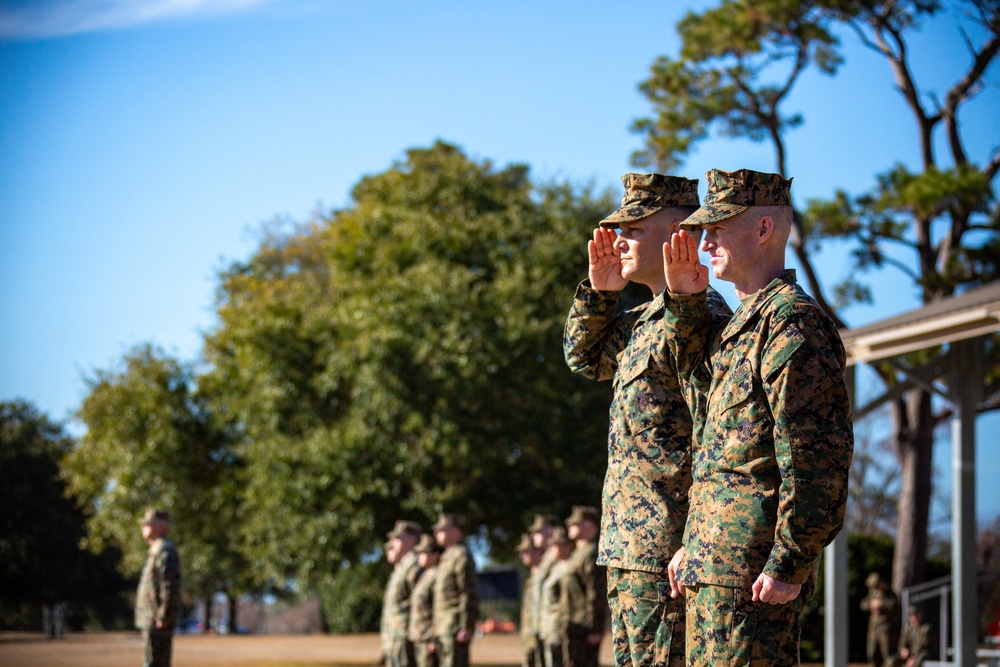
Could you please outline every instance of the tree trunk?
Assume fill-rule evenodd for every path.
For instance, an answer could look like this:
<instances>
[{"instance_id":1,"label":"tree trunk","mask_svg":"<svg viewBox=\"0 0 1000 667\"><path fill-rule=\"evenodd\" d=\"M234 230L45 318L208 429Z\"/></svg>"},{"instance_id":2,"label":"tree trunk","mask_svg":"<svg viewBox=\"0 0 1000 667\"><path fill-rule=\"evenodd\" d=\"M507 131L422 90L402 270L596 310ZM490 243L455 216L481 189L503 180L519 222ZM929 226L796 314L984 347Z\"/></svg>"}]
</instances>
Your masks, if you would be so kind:
<instances>
[{"instance_id":1,"label":"tree trunk","mask_svg":"<svg viewBox=\"0 0 1000 667\"><path fill-rule=\"evenodd\" d=\"M238 619L237 604L238 601L236 597L227 591L226 595L227 599L229 616L228 620L229 630L231 634L236 634L237 630L237 623Z\"/></svg>"},{"instance_id":2,"label":"tree trunk","mask_svg":"<svg viewBox=\"0 0 1000 667\"><path fill-rule=\"evenodd\" d=\"M893 561L893 589L898 593L907 587L923 581L925 577L933 461L933 442L934 420L930 394L922 390L911 390L892 404L893 432L893 444L900 464L901 474L901 486L897 514L896 544Z\"/></svg>"}]
</instances>

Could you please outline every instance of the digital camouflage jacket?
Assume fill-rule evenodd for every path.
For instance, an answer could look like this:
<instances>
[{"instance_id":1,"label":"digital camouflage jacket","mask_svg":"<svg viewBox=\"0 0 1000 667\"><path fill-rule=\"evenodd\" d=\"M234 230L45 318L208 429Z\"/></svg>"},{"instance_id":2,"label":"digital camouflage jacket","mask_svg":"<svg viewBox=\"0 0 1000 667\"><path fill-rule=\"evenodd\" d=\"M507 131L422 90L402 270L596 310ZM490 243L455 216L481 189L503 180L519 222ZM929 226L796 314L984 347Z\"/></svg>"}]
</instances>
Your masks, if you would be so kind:
<instances>
[{"instance_id":1,"label":"digital camouflage jacket","mask_svg":"<svg viewBox=\"0 0 1000 667\"><path fill-rule=\"evenodd\" d=\"M571 370L593 380L613 380L614 395L610 410L608 461L602 496L601 534L597 561L600 565L651 572L665 572L673 553L680 547L688 508L688 493L691 482L692 417L664 338L663 318L665 311L664 293L657 296L650 302L616 315L618 292L602 292L591 287L588 279L579 285L564 331L564 354ZM720 295L709 289L709 308L723 317L732 313Z\"/></svg>"},{"instance_id":2,"label":"digital camouflage jacket","mask_svg":"<svg viewBox=\"0 0 1000 667\"><path fill-rule=\"evenodd\" d=\"M135 624L137 628L145 630L157 630L156 625L157 621L163 622L159 630L171 632L176 628L179 618L181 599L181 573L179 555L173 543L165 538L159 538L152 543L141 575L137 591L135 611Z\"/></svg>"},{"instance_id":3,"label":"digital camouflage jacket","mask_svg":"<svg viewBox=\"0 0 1000 667\"><path fill-rule=\"evenodd\" d=\"M416 552L411 550L404 555L394 567L387 584L384 596L380 628L380 634L383 641L395 639L406 639L408 630L411 599L412 592L422 571L418 564Z\"/></svg>"},{"instance_id":4,"label":"digital camouflage jacket","mask_svg":"<svg viewBox=\"0 0 1000 667\"><path fill-rule=\"evenodd\" d=\"M695 444L691 498L684 541L687 555L679 574L684 585L702 583L748 588L761 572L783 583L814 585L816 568L823 548L831 542L843 525L853 444L851 409L845 381L845 351L836 327L819 305L800 288L791 269L745 301L724 327L710 319L705 294L670 295L665 335L694 400L707 407L704 431Z\"/></svg>"},{"instance_id":5,"label":"digital camouflage jacket","mask_svg":"<svg viewBox=\"0 0 1000 667\"><path fill-rule=\"evenodd\" d=\"M463 542L449 547L441 555L436 571L433 602L434 610L434 634L438 637L447 637L456 635L462 628L474 633L477 620L479 603L475 565L467 546Z\"/></svg>"}]
</instances>

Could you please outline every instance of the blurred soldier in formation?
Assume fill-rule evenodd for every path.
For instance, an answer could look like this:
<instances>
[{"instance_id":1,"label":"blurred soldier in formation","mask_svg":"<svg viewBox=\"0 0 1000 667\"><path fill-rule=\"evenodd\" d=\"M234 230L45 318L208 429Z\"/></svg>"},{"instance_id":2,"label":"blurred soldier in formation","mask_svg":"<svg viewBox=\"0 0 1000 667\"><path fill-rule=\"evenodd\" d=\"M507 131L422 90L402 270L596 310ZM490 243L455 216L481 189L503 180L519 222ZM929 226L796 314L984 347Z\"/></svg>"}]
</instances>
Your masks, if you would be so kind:
<instances>
[{"instance_id":1,"label":"blurred soldier in formation","mask_svg":"<svg viewBox=\"0 0 1000 667\"><path fill-rule=\"evenodd\" d=\"M588 506L575 506L566 522L568 536L574 543L574 550L570 558L572 570L580 585L582 595L570 601L571 605L568 632L569 664L573 667L598 667L598 653L607 617L607 579L605 567L597 565L597 540L600 519L596 508Z\"/></svg>"},{"instance_id":2,"label":"blurred soldier in formation","mask_svg":"<svg viewBox=\"0 0 1000 667\"><path fill-rule=\"evenodd\" d=\"M543 667L542 663L538 662L538 635L534 593L536 587L535 583L543 550L536 548L529 533L525 533L516 548L520 559L527 571L527 575L522 587L519 632L522 642L523 654L522 667Z\"/></svg>"},{"instance_id":3,"label":"blurred soldier in formation","mask_svg":"<svg viewBox=\"0 0 1000 667\"><path fill-rule=\"evenodd\" d=\"M478 600L477 578L474 561L464 541L465 519L458 514L442 514L433 527L435 539L444 550L440 558L434 582L433 608L435 645L440 667L468 667L470 645L478 618Z\"/></svg>"},{"instance_id":4,"label":"blurred soldier in formation","mask_svg":"<svg viewBox=\"0 0 1000 667\"><path fill-rule=\"evenodd\" d=\"M582 599L584 595L582 585L574 570L571 557L575 547L563 527L558 527L553 530L549 543L549 549L553 563L542 586L542 597L539 620L539 631L545 654L545 667L569 667L568 630L573 602Z\"/></svg>"},{"instance_id":5,"label":"blurred soldier in formation","mask_svg":"<svg viewBox=\"0 0 1000 667\"><path fill-rule=\"evenodd\" d=\"M170 518L168 511L150 508L140 520L142 535L149 545L148 556L141 575L136 597L135 624L142 632L144 647L144 667L169 667L171 660L172 638L179 619L181 599L181 572L178 552L168 537Z\"/></svg>"},{"instance_id":6,"label":"blurred soldier in formation","mask_svg":"<svg viewBox=\"0 0 1000 667\"><path fill-rule=\"evenodd\" d=\"M385 549L386 560L394 566L386 587L383 603L380 631L385 667L414 667L413 648L407 637L410 614L411 596L420 574L417 556L413 549L422 534L422 528L415 522L399 520L388 534Z\"/></svg>"},{"instance_id":7,"label":"blurred soldier in formation","mask_svg":"<svg viewBox=\"0 0 1000 667\"><path fill-rule=\"evenodd\" d=\"M411 595L408 638L413 648L416 667L437 667L438 663L433 638L433 598L435 573L442 549L431 536L426 534L422 536L414 549L421 572Z\"/></svg>"},{"instance_id":8,"label":"blurred soldier in formation","mask_svg":"<svg viewBox=\"0 0 1000 667\"><path fill-rule=\"evenodd\" d=\"M556 516L551 514L536 514L534 519L529 529L533 546L540 552L540 558L536 574L533 580L533 587L531 591L531 596L536 637L536 649L535 664L539 667L546 665L545 646L541 637L542 589L555 560L549 547L549 543L554 530L562 524Z\"/></svg>"}]
</instances>

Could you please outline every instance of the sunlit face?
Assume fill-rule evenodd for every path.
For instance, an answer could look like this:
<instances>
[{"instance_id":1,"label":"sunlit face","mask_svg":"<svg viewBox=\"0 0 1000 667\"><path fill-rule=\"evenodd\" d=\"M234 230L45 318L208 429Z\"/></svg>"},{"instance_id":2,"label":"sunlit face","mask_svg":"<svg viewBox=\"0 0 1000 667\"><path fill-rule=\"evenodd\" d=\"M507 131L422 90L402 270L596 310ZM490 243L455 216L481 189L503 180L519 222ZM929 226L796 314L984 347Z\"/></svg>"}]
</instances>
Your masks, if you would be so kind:
<instances>
[{"instance_id":1,"label":"sunlit face","mask_svg":"<svg viewBox=\"0 0 1000 667\"><path fill-rule=\"evenodd\" d=\"M664 281L662 246L669 239L671 227L661 216L654 215L634 222L625 222L621 224L616 246L621 255L621 272L623 278L636 283L651 286Z\"/></svg>"},{"instance_id":2,"label":"sunlit face","mask_svg":"<svg viewBox=\"0 0 1000 667\"><path fill-rule=\"evenodd\" d=\"M532 533L532 542L535 547L539 549L544 549L546 544L552 533L552 526L547 526L540 530Z\"/></svg>"},{"instance_id":3,"label":"sunlit face","mask_svg":"<svg viewBox=\"0 0 1000 667\"><path fill-rule=\"evenodd\" d=\"M701 244L701 250L708 254L714 277L725 281L739 284L751 276L759 257L758 235L753 210L748 210L715 224L704 226L704 237Z\"/></svg>"},{"instance_id":4,"label":"sunlit face","mask_svg":"<svg viewBox=\"0 0 1000 667\"><path fill-rule=\"evenodd\" d=\"M141 532L144 540L148 541L157 539L164 536L166 533L167 524L161 521L152 521L141 525Z\"/></svg>"},{"instance_id":5,"label":"sunlit face","mask_svg":"<svg viewBox=\"0 0 1000 667\"><path fill-rule=\"evenodd\" d=\"M391 538L386 544L385 553L387 561L391 564L396 564L399 560L402 547L402 544L399 538Z\"/></svg>"}]
</instances>

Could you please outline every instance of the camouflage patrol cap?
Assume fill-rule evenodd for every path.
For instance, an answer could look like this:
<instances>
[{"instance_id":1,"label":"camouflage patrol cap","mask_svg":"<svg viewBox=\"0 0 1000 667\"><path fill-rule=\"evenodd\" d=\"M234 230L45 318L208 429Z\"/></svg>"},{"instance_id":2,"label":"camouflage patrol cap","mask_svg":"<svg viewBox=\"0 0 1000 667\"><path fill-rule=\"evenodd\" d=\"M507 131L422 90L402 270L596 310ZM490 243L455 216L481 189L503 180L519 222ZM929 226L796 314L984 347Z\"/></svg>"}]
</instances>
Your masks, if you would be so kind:
<instances>
[{"instance_id":1,"label":"camouflage patrol cap","mask_svg":"<svg viewBox=\"0 0 1000 667\"><path fill-rule=\"evenodd\" d=\"M529 533L523 533L520 541L516 547L516 551L519 553L535 549L533 542Z\"/></svg>"},{"instance_id":2,"label":"camouflage patrol cap","mask_svg":"<svg viewBox=\"0 0 1000 667\"><path fill-rule=\"evenodd\" d=\"M880 576L877 572L871 572L867 577L865 582L866 586L870 588L878 585L881 581Z\"/></svg>"},{"instance_id":3,"label":"camouflage patrol cap","mask_svg":"<svg viewBox=\"0 0 1000 667\"><path fill-rule=\"evenodd\" d=\"M140 520L140 525L148 525L157 521L165 523L170 523L170 516L168 511L155 508L148 508Z\"/></svg>"},{"instance_id":4,"label":"camouflage patrol cap","mask_svg":"<svg viewBox=\"0 0 1000 667\"><path fill-rule=\"evenodd\" d=\"M549 514L536 514L532 523L528 529L530 533L539 532L549 527L554 527L560 525L560 521L555 515Z\"/></svg>"},{"instance_id":5,"label":"camouflage patrol cap","mask_svg":"<svg viewBox=\"0 0 1000 667\"><path fill-rule=\"evenodd\" d=\"M591 506L574 506L572 512L565 522L568 525L579 524L586 521L591 522L595 524L599 524L599 515L597 509Z\"/></svg>"},{"instance_id":6,"label":"camouflage patrol cap","mask_svg":"<svg viewBox=\"0 0 1000 667\"><path fill-rule=\"evenodd\" d=\"M787 179L778 174L759 172L747 169L730 172L713 169L705 173L708 189L701 207L680 224L684 228L694 228L719 222L736 215L754 206L791 206L790 189L792 179Z\"/></svg>"},{"instance_id":7,"label":"camouflage patrol cap","mask_svg":"<svg viewBox=\"0 0 1000 667\"><path fill-rule=\"evenodd\" d=\"M697 207L699 203L697 191L698 185L697 179L690 179L653 173L649 174L627 173L621 178L625 191L620 207L598 224L602 227L617 227L623 222L637 221L651 215L664 208L682 206Z\"/></svg>"},{"instance_id":8,"label":"camouflage patrol cap","mask_svg":"<svg viewBox=\"0 0 1000 667\"><path fill-rule=\"evenodd\" d=\"M414 550L417 553L441 553L442 549L432 537L428 534L422 534L417 544L415 545Z\"/></svg>"},{"instance_id":9,"label":"camouflage patrol cap","mask_svg":"<svg viewBox=\"0 0 1000 667\"><path fill-rule=\"evenodd\" d=\"M564 527L560 526L554 529L552 535L548 541L548 546L560 545L567 544L571 542Z\"/></svg>"},{"instance_id":10,"label":"camouflage patrol cap","mask_svg":"<svg viewBox=\"0 0 1000 667\"><path fill-rule=\"evenodd\" d=\"M398 520L392 530L387 533L387 538L392 539L402 537L406 535L416 536L420 536L423 531L420 525L412 521Z\"/></svg>"},{"instance_id":11,"label":"camouflage patrol cap","mask_svg":"<svg viewBox=\"0 0 1000 667\"><path fill-rule=\"evenodd\" d=\"M455 527L464 531L465 527L465 520L463 516L455 513L442 513L439 517L437 521L433 526L433 530L443 530L451 527Z\"/></svg>"}]
</instances>

